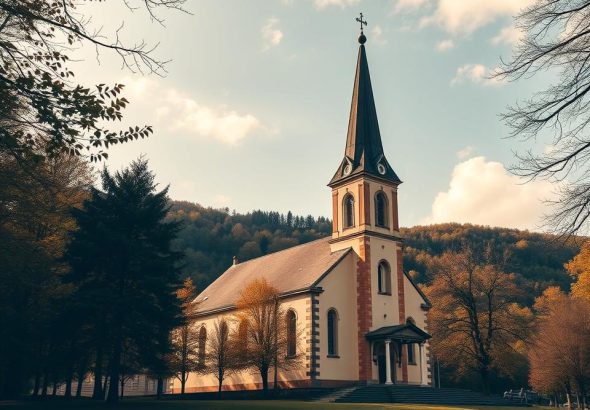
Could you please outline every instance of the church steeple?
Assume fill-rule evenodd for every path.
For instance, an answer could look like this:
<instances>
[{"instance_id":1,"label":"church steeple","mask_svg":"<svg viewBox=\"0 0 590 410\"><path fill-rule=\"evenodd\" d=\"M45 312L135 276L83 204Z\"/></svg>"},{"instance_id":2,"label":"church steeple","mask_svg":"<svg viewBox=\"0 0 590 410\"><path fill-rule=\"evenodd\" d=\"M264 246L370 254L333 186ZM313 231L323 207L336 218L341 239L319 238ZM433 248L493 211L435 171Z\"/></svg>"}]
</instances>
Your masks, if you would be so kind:
<instances>
[{"instance_id":1,"label":"church steeple","mask_svg":"<svg viewBox=\"0 0 590 410\"><path fill-rule=\"evenodd\" d=\"M402 240L399 227L398 208L398 185L402 183L385 158L379 128L365 48L366 39L361 27L366 24L362 14L356 19L361 25L358 56L344 159L329 184L332 191L332 237L330 244L332 252L352 248L356 256L351 278L355 286L351 294L356 295L356 321L358 372L358 380L368 382L379 379L379 370L373 359L376 346L366 341L367 334L376 329L397 324L405 324L405 282L403 270ZM400 380L406 382L408 378L407 360L400 359L401 374L393 367Z\"/></svg>"},{"instance_id":2,"label":"church steeple","mask_svg":"<svg viewBox=\"0 0 590 410\"><path fill-rule=\"evenodd\" d=\"M345 152L345 156L328 186L332 187L360 175L370 175L397 185L402 183L385 158L379 128L377 114L372 89L365 47L366 38L362 31L359 37L359 48L349 121Z\"/></svg>"}]
</instances>

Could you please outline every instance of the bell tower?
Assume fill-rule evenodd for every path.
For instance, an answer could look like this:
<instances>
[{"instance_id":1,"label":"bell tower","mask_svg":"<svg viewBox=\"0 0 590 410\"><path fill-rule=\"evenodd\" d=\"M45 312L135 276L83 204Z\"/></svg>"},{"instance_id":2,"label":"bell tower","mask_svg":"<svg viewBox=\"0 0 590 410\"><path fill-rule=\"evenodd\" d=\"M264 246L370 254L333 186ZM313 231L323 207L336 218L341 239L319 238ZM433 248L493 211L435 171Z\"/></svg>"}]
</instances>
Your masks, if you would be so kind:
<instances>
[{"instance_id":1,"label":"bell tower","mask_svg":"<svg viewBox=\"0 0 590 410\"><path fill-rule=\"evenodd\" d=\"M385 157L381 138L365 48L367 39L362 30L365 23L362 15L357 19L361 24L361 32L358 39L359 45L344 157L328 185L332 190L333 226L331 244L332 251L352 247L356 254L356 294L359 380L365 383L378 378L372 358L371 345L366 339L367 332L380 327L405 323L404 278L402 263L401 237L399 230L397 191L401 181ZM403 363L399 380L407 379L407 365Z\"/></svg>"},{"instance_id":2,"label":"bell tower","mask_svg":"<svg viewBox=\"0 0 590 410\"><path fill-rule=\"evenodd\" d=\"M365 48L366 36L361 32L359 39L359 48L344 156L328 186L332 188L333 212L333 240L344 239L348 237L371 233L393 237L399 237L397 197L397 188L402 182L386 159L382 144Z\"/></svg>"}]
</instances>

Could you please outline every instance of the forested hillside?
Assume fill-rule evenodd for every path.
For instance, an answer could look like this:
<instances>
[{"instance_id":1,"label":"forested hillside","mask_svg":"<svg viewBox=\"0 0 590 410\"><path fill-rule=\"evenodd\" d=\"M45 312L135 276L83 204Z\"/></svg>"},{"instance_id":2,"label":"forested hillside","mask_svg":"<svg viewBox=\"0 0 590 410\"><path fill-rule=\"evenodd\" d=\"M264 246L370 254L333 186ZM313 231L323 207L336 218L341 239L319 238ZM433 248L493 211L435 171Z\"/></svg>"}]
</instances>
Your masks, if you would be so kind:
<instances>
[{"instance_id":1,"label":"forested hillside","mask_svg":"<svg viewBox=\"0 0 590 410\"><path fill-rule=\"evenodd\" d=\"M564 264L573 258L580 250L580 241L563 241L552 235L535 233L504 228L494 228L464 224L451 223L426 226L419 226L401 229L405 238L404 255L404 267L418 283L427 283L429 279L427 269L430 259L447 251L461 251L464 243L469 243L471 248L483 253L490 252L492 260L500 265L506 273L514 273L523 296L522 303L529 306L534 302L534 297L539 296L547 286L556 285L567 291L572 279L565 271Z\"/></svg>"},{"instance_id":2,"label":"forested hillside","mask_svg":"<svg viewBox=\"0 0 590 410\"><path fill-rule=\"evenodd\" d=\"M184 274L193 278L198 289L202 290L230 266L234 255L243 261L327 236L331 233L331 220L322 217L286 215L275 212L255 211L244 214L234 213L226 209L206 208L190 202L174 201L169 216L183 221L183 227L175 244L176 249L185 253ZM405 237L404 266L419 283L429 282L427 266L430 259L447 251L460 250L463 243L470 242L472 246L489 247L494 259L503 265L507 272L515 273L524 296L524 304L531 305L535 296L539 295L547 286L554 285L567 289L571 279L562 266L579 252L579 246L571 242L565 243L556 240L553 236L509 229L456 224L442 224L401 229Z\"/></svg>"}]
</instances>

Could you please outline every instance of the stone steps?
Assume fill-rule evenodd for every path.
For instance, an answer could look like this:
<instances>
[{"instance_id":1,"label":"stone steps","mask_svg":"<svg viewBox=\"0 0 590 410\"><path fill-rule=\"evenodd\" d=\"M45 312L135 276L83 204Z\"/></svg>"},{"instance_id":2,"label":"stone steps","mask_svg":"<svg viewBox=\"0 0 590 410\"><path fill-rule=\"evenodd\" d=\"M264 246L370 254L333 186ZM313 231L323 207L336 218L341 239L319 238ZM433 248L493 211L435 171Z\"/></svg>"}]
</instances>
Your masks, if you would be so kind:
<instances>
[{"instance_id":1,"label":"stone steps","mask_svg":"<svg viewBox=\"0 0 590 410\"><path fill-rule=\"evenodd\" d=\"M339 399L345 396L346 396L358 388L358 386L351 386L353 387L348 387L340 389L337 390L329 394L316 399L313 401L322 402L335 402Z\"/></svg>"}]
</instances>

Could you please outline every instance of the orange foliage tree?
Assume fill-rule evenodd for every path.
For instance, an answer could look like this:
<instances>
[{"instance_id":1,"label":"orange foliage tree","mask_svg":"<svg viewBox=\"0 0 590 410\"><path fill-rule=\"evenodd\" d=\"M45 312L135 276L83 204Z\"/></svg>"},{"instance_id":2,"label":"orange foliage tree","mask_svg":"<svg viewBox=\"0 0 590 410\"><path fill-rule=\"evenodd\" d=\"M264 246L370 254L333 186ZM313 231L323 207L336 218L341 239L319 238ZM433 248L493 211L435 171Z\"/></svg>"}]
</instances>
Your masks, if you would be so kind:
<instances>
[{"instance_id":1,"label":"orange foliage tree","mask_svg":"<svg viewBox=\"0 0 590 410\"><path fill-rule=\"evenodd\" d=\"M430 285L423 288L433 306L428 315L430 329L433 335L432 344L434 352L441 362L456 369L456 379L474 372L480 376L483 390L487 392L492 371L508 375L517 371L515 364L523 362L524 356L524 342L532 329L532 314L530 310L517 304L519 290L515 284L513 275L502 272L500 268L492 264L484 257L476 257L473 252L468 250L461 253L446 253L433 259L430 268L433 279Z\"/></svg>"},{"instance_id":2,"label":"orange foliage tree","mask_svg":"<svg viewBox=\"0 0 590 410\"><path fill-rule=\"evenodd\" d=\"M536 298L533 307L535 315L535 319L539 322L548 317L552 314L556 307L560 306L560 304L565 302L569 297L557 286L552 286L547 288L543 291L542 295Z\"/></svg>"},{"instance_id":3,"label":"orange foliage tree","mask_svg":"<svg viewBox=\"0 0 590 410\"><path fill-rule=\"evenodd\" d=\"M249 283L242 292L237 302L236 322L240 324L234 336L242 341L235 344L241 367L254 369L260 374L264 391L268 392L268 373L271 368L275 368L275 376L278 369L288 370L301 366L300 354L287 354L287 347L290 339L287 333L286 318L286 313L280 303L278 291L264 279L256 279Z\"/></svg>"},{"instance_id":4,"label":"orange foliage tree","mask_svg":"<svg viewBox=\"0 0 590 410\"><path fill-rule=\"evenodd\" d=\"M578 298L563 298L560 302L553 305L549 314L540 321L538 333L529 352L530 368L530 384L537 390L549 393L565 391L569 400L570 392L574 390L586 409L586 398L590 381L590 307L585 300Z\"/></svg>"},{"instance_id":5,"label":"orange foliage tree","mask_svg":"<svg viewBox=\"0 0 590 410\"><path fill-rule=\"evenodd\" d=\"M573 297L583 299L588 303L590 303L590 241L586 241L582 247L579 254L574 257L569 263L565 264L566 269L575 280L571 287L571 293Z\"/></svg>"},{"instance_id":6,"label":"orange foliage tree","mask_svg":"<svg viewBox=\"0 0 590 410\"><path fill-rule=\"evenodd\" d=\"M197 370L198 331L194 327L192 320L192 316L196 309L194 299L196 295L196 289L191 279L187 278L183 283L183 287L177 290L176 295L181 302L184 319L184 323L172 331L172 353L170 359L170 369L181 382L181 394L185 394L185 388L186 382L191 371Z\"/></svg>"},{"instance_id":7,"label":"orange foliage tree","mask_svg":"<svg viewBox=\"0 0 590 410\"><path fill-rule=\"evenodd\" d=\"M223 382L227 376L240 368L239 354L239 350L235 345L235 340L230 337L230 331L226 320L218 320L214 323L213 332L207 343L207 349L204 368L200 370L201 373L214 375L218 382L218 397L221 397Z\"/></svg>"}]
</instances>

